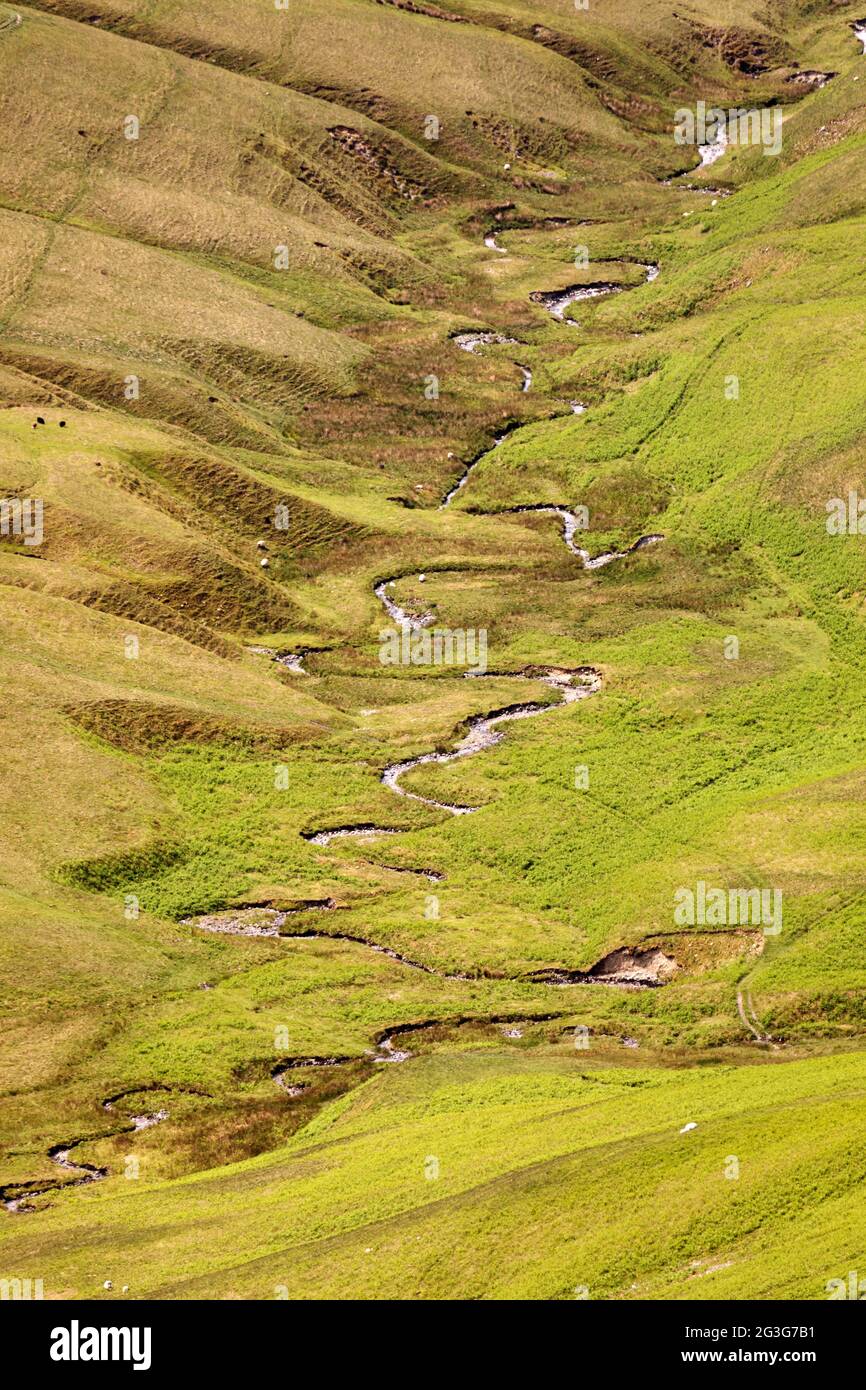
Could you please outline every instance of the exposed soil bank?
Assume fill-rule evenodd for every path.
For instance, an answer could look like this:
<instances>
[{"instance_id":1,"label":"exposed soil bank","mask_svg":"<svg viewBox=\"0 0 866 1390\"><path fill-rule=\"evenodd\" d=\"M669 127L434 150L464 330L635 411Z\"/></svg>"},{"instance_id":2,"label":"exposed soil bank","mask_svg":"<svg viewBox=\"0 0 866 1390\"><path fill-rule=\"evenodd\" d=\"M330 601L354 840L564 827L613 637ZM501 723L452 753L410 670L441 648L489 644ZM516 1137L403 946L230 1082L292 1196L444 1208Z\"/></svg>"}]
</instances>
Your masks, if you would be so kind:
<instances>
[{"instance_id":1,"label":"exposed soil bank","mask_svg":"<svg viewBox=\"0 0 866 1390\"><path fill-rule=\"evenodd\" d=\"M345 1065L358 1060L357 1057L345 1055L335 1055L331 1056L302 1056L280 1061L271 1072L273 1076L281 1075L287 1071L296 1069L315 1068L322 1068Z\"/></svg>"},{"instance_id":2,"label":"exposed soil bank","mask_svg":"<svg viewBox=\"0 0 866 1390\"><path fill-rule=\"evenodd\" d=\"M815 70L803 70L788 77L785 82L795 85L807 86L809 90L816 90L821 88L838 75L836 72Z\"/></svg>"},{"instance_id":3,"label":"exposed soil bank","mask_svg":"<svg viewBox=\"0 0 866 1390\"><path fill-rule=\"evenodd\" d=\"M391 872L422 877L433 883L445 881L446 875L436 870L415 868L393 865L388 865L376 862L374 866Z\"/></svg>"},{"instance_id":4,"label":"exposed soil bank","mask_svg":"<svg viewBox=\"0 0 866 1390\"><path fill-rule=\"evenodd\" d=\"M668 982L678 968L675 959L656 948L623 947L611 952L586 971L559 969L534 972L529 978L539 982L558 986L588 984L601 984L647 988L658 987Z\"/></svg>"}]
</instances>

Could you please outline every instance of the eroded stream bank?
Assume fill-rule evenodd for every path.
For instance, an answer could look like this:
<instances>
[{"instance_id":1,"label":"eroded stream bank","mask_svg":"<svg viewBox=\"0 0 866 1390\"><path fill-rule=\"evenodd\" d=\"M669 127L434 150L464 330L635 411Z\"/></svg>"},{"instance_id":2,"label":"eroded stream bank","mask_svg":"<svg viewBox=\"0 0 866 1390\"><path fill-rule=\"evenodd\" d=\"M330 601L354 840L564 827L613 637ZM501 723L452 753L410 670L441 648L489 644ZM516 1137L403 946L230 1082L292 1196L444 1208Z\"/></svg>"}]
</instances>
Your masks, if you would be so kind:
<instances>
[{"instance_id":1,"label":"eroded stream bank","mask_svg":"<svg viewBox=\"0 0 866 1390\"><path fill-rule=\"evenodd\" d=\"M470 972L444 970L409 957L395 949L357 933L303 927L295 931L281 931L286 916L277 909L239 907L224 911L222 925L215 929L213 916L183 919L184 924L208 931L218 930L225 934L246 937L265 937L287 941L317 940L349 943L385 956L405 967L448 981L484 980L557 986L598 984L650 988L665 984L677 970L676 958L656 946L617 948L586 969L571 969L559 966L546 967L527 973L508 975L503 972L480 969ZM269 914L274 927L266 931L257 929L263 911ZM398 1031L404 1025L394 1025L390 1033Z\"/></svg>"}]
</instances>

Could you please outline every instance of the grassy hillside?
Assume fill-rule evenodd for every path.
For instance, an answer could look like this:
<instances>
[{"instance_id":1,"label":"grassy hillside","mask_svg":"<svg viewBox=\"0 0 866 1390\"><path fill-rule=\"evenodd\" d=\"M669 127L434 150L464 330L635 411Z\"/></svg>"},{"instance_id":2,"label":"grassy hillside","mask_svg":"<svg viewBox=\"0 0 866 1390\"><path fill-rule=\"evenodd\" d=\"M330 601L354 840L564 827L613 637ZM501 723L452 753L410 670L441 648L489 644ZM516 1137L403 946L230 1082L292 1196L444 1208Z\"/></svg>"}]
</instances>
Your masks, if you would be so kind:
<instances>
[{"instance_id":1,"label":"grassy hillside","mask_svg":"<svg viewBox=\"0 0 866 1390\"><path fill-rule=\"evenodd\" d=\"M61 1227L71 1252L59 1270L50 1244L34 1238L33 1258L56 1273L57 1289L97 1297L101 1278L132 1279L139 1295L172 1298L543 1298L820 1298L827 1279L855 1264L863 1250L856 1237L862 1185L863 1062L852 1056L768 1066L740 1065L670 1071L575 1066L563 1048L543 1056L489 1052L435 1054L370 1081L279 1153L192 1179L100 1201L82 1193ZM88 1252L108 1220L115 1239L94 1265ZM698 1123L692 1134L679 1133L685 1122Z\"/></svg>"},{"instance_id":2,"label":"grassy hillside","mask_svg":"<svg viewBox=\"0 0 866 1390\"><path fill-rule=\"evenodd\" d=\"M822 1298L827 1280L856 1267L866 993L863 868L866 635L862 536L828 534L826 502L863 487L866 72L849 5L691 6L688 19L653 5L336 0L262 6L43 1L0 30L0 223L0 497L41 501L42 535L0 537L0 661L7 754L0 808L4 1076L0 1104L2 1272L45 1278L46 1296L95 1297L106 1279L140 1297L272 1298ZM781 153L734 146L709 168L672 138L674 110L697 102L783 110ZM450 630L487 631L487 672L473 680L449 664L382 665L387 601ZM677 922L674 894L695 883L782 891L783 929ZM474 756L385 770L456 744L477 717L530 701L541 707ZM592 556L664 538L588 569L549 508L582 506L590 523L575 539ZM550 673L590 670L600 688L568 704ZM539 296L602 284L618 291L576 301L558 318Z\"/></svg>"}]
</instances>

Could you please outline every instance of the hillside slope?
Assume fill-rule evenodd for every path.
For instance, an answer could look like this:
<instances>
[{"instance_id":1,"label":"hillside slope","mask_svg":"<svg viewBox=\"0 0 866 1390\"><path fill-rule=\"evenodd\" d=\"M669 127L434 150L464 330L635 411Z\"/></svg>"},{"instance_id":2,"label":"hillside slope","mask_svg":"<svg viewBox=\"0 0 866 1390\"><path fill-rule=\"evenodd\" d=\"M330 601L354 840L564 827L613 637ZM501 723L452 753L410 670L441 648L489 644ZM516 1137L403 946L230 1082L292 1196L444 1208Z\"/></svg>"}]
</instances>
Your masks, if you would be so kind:
<instances>
[{"instance_id":1,"label":"hillside slope","mask_svg":"<svg viewBox=\"0 0 866 1390\"><path fill-rule=\"evenodd\" d=\"M827 502L863 487L866 180L866 66L850 5L707 6L615 5L319 0L277 11L250 4L46 0L0 13L0 111L8 136L0 164L0 497L40 502L40 537L8 525L0 541L0 677L8 738L0 815L4 1074L0 1107L2 1269L45 1279L47 1297L98 1297L107 1278L139 1297L596 1298L823 1298L826 1280L857 1266L866 979L862 871L866 648L862 536L827 531ZM732 146L710 167L672 137L675 111L700 101L783 113L779 154ZM472 679L448 662L382 663L383 635L399 613L486 638L486 668ZM699 883L782 894L783 922L679 922L676 894Z\"/></svg>"}]
</instances>

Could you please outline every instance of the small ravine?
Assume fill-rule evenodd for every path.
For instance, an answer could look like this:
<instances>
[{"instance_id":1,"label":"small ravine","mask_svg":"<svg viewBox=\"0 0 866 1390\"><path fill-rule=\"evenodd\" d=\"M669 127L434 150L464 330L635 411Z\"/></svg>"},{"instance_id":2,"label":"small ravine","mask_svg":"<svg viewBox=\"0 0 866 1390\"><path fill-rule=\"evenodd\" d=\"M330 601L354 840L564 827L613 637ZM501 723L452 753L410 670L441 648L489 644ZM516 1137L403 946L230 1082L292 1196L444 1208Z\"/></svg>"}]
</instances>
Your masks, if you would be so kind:
<instances>
[{"instance_id":1,"label":"small ravine","mask_svg":"<svg viewBox=\"0 0 866 1390\"><path fill-rule=\"evenodd\" d=\"M293 1099L303 1094L314 1086L314 1079L303 1078L303 1074L309 1071L355 1066L364 1061L364 1056L297 1057L281 1061L272 1069L271 1074L274 1083ZM377 1064L401 1063L410 1059L413 1054L408 1050L395 1048L391 1035L387 1032L374 1040L374 1047L367 1050L365 1059ZM298 1073L302 1074L302 1079L298 1079Z\"/></svg>"},{"instance_id":2,"label":"small ravine","mask_svg":"<svg viewBox=\"0 0 866 1390\"><path fill-rule=\"evenodd\" d=\"M245 906L229 909L222 913L181 919L181 924L192 926L200 930L235 936L291 940L318 940L343 942L360 946L383 955L410 969L452 980L469 980L469 974L441 972L426 964L412 959L389 947L380 944L362 935L337 930L327 931L306 927L293 931L282 931L289 917L297 912L334 911L337 905L330 898L318 904L313 902L302 908L287 910L270 907Z\"/></svg>"},{"instance_id":3,"label":"small ravine","mask_svg":"<svg viewBox=\"0 0 866 1390\"><path fill-rule=\"evenodd\" d=\"M727 129L723 127L719 130L717 141L698 146L698 151L700 158L700 169L708 167L714 163L725 154L728 143Z\"/></svg>"},{"instance_id":4,"label":"small ravine","mask_svg":"<svg viewBox=\"0 0 866 1390\"><path fill-rule=\"evenodd\" d=\"M303 648L295 652L288 651L280 652L275 649L261 646L252 646L245 649L252 654L266 656L294 674L308 675L309 673L303 665L303 659L311 649Z\"/></svg>"},{"instance_id":5,"label":"small ravine","mask_svg":"<svg viewBox=\"0 0 866 1390\"><path fill-rule=\"evenodd\" d=\"M445 882L446 874L436 870L386 864L377 862L376 866L389 872L420 877L432 883Z\"/></svg>"}]
</instances>

